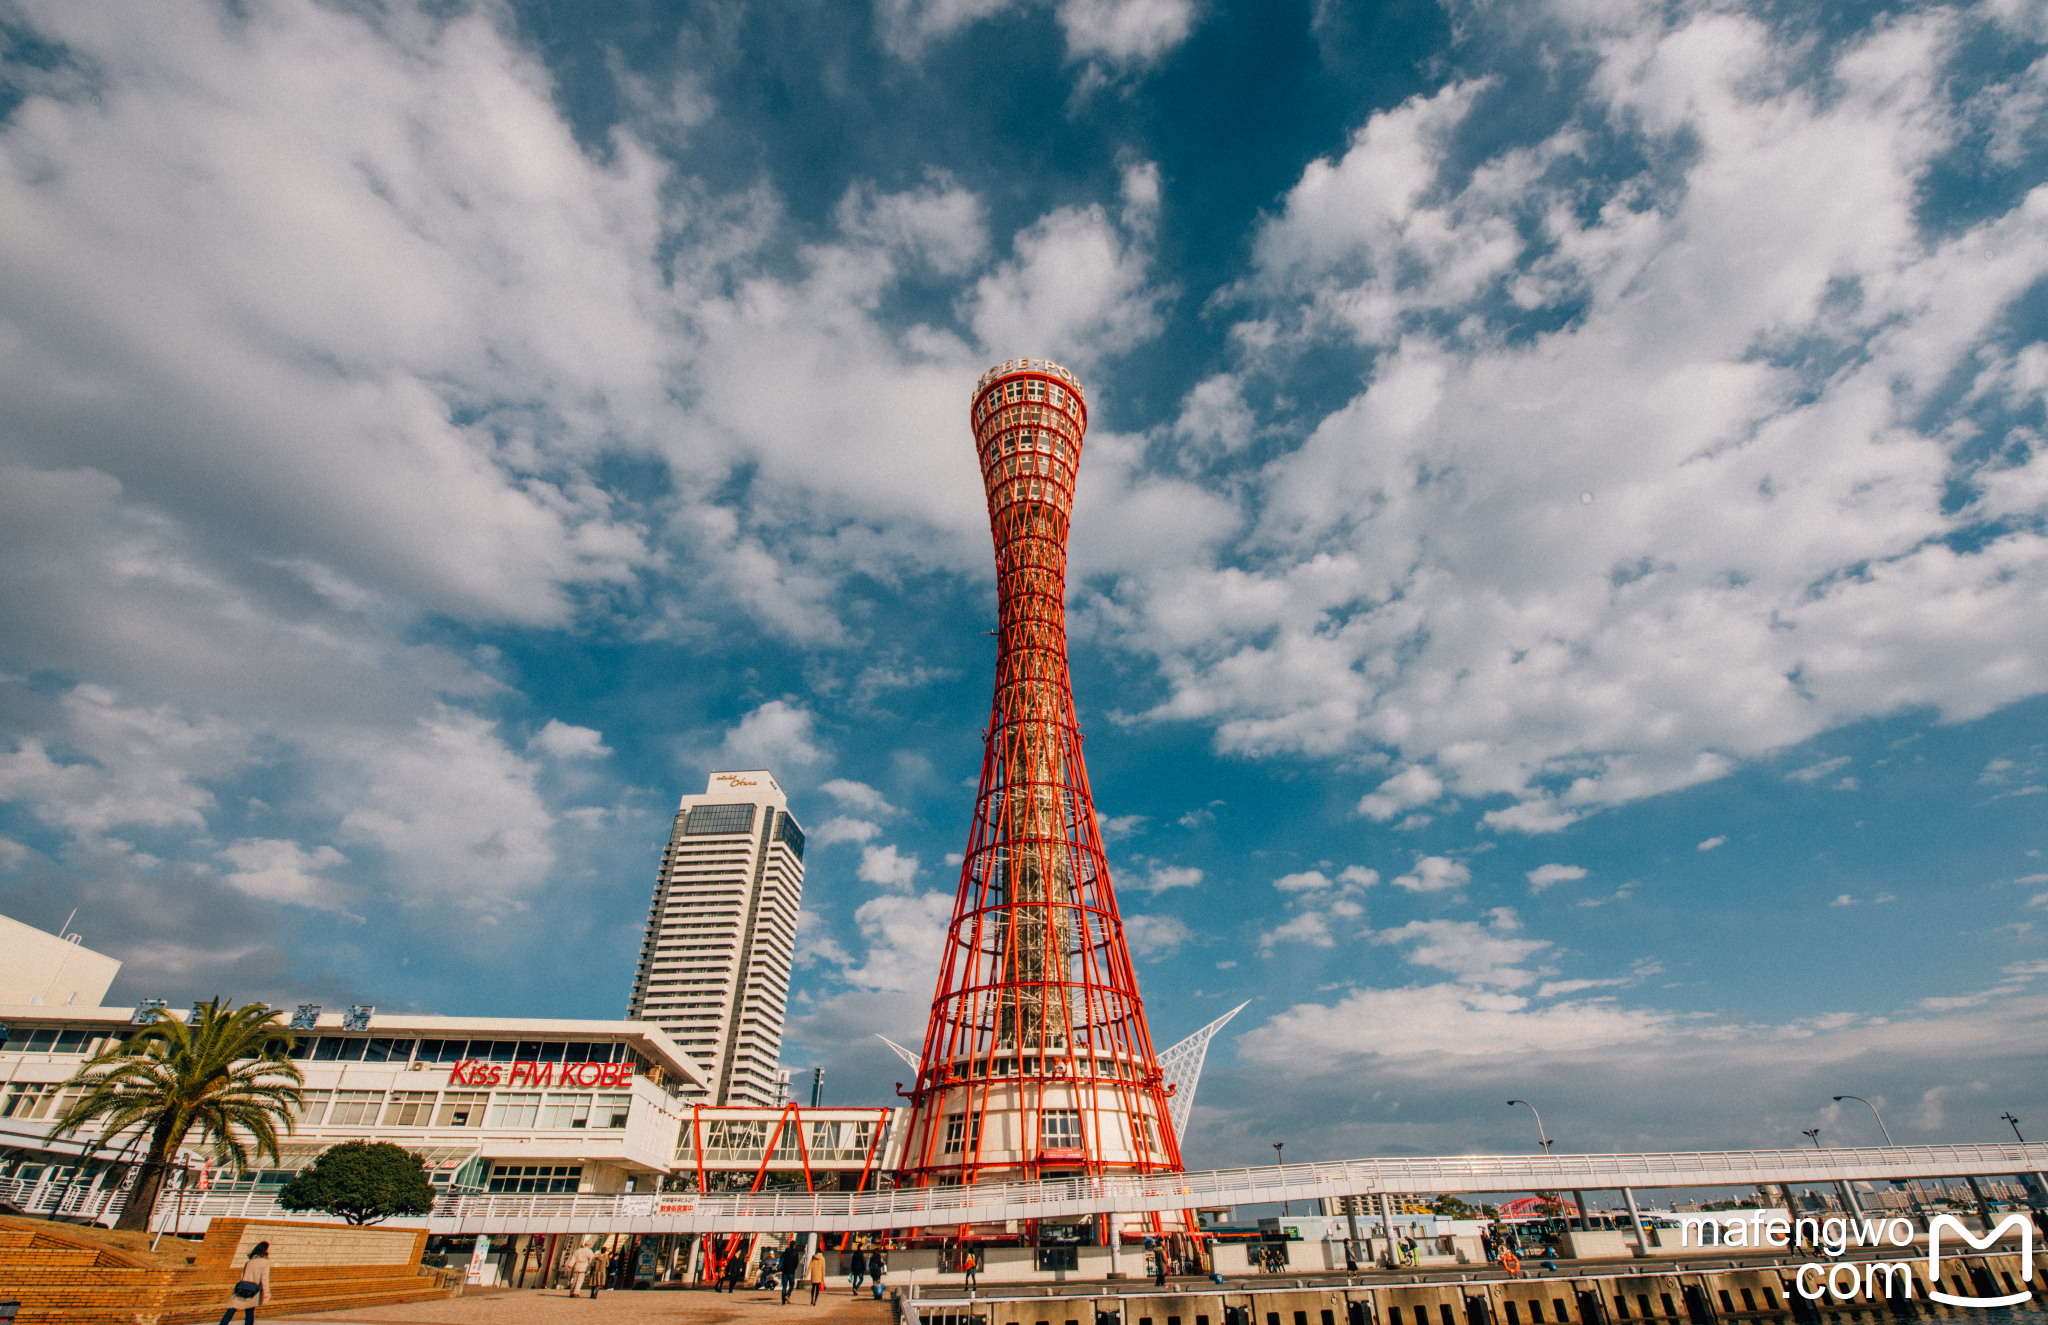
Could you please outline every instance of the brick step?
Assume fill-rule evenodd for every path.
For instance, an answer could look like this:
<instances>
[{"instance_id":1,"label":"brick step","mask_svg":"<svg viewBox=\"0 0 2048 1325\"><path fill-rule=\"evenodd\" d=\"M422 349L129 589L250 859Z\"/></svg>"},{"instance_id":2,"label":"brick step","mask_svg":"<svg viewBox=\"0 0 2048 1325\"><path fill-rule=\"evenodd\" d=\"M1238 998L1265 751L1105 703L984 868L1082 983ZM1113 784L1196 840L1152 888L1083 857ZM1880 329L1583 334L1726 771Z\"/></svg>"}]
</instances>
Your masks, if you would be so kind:
<instances>
[{"instance_id":1,"label":"brick step","mask_svg":"<svg viewBox=\"0 0 2048 1325\"><path fill-rule=\"evenodd\" d=\"M286 1283L273 1279L271 1294L274 1300L295 1300L308 1296L346 1295L350 1293L417 1290L422 1287L433 1289L435 1282L431 1276L405 1275L391 1275L375 1279L353 1279L333 1278Z\"/></svg>"},{"instance_id":2,"label":"brick step","mask_svg":"<svg viewBox=\"0 0 2048 1325\"><path fill-rule=\"evenodd\" d=\"M352 1310L443 1299L448 1296L446 1290L429 1290L425 1292L364 1294L283 1301L274 1296L269 1306L259 1311L259 1316L286 1313L296 1316L339 1310ZM225 1305L217 1300L198 1307L172 1306L167 1308L160 1325L200 1325L204 1322L215 1322Z\"/></svg>"},{"instance_id":3,"label":"brick step","mask_svg":"<svg viewBox=\"0 0 2048 1325\"><path fill-rule=\"evenodd\" d=\"M34 1325L38 1322L68 1325L94 1321L127 1321L134 1315L134 1293L91 1289L37 1294L21 1307L16 1325ZM267 1311L301 1314L438 1300L449 1296L448 1290L433 1287L430 1279L403 1285L388 1284L365 1290L285 1296L274 1291ZM222 1289L203 1292L180 1290L159 1303L160 1325L214 1321L226 1309L228 1293Z\"/></svg>"},{"instance_id":4,"label":"brick step","mask_svg":"<svg viewBox=\"0 0 2048 1325\"><path fill-rule=\"evenodd\" d=\"M274 1267L272 1273L273 1286L288 1282L303 1282L318 1279L393 1278L415 1277L417 1272L414 1266L399 1264L378 1265L326 1266L310 1265L304 1266ZM240 1267L236 1266L234 1272L239 1273Z\"/></svg>"},{"instance_id":5,"label":"brick step","mask_svg":"<svg viewBox=\"0 0 2048 1325\"><path fill-rule=\"evenodd\" d=\"M24 1249L7 1249L6 1263L11 1267L58 1266L80 1267L98 1265L102 1256L98 1251L89 1249L35 1246Z\"/></svg>"}]
</instances>

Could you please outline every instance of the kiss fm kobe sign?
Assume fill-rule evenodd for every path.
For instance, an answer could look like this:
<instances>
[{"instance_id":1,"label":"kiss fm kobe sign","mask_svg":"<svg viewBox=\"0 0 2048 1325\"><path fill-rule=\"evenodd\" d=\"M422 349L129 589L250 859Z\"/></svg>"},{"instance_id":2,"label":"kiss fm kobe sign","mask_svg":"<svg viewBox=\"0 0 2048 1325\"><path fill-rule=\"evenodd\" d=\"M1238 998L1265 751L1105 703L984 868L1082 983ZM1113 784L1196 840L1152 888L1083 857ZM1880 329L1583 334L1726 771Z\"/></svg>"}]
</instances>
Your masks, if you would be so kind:
<instances>
[{"instance_id":1,"label":"kiss fm kobe sign","mask_svg":"<svg viewBox=\"0 0 2048 1325\"><path fill-rule=\"evenodd\" d=\"M450 1070L448 1085L527 1087L570 1087L630 1089L634 1076L634 1064L630 1062L598 1063L560 1063L517 1061L508 1063L469 1059L456 1062Z\"/></svg>"}]
</instances>

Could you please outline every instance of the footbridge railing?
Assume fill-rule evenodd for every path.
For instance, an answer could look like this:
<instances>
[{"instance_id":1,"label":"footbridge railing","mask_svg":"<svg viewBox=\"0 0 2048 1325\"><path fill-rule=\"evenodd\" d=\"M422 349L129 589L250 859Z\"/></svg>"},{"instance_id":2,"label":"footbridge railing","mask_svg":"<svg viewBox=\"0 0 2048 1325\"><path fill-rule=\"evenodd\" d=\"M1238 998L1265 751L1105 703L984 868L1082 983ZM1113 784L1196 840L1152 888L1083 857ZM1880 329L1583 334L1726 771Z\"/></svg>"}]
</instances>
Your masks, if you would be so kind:
<instances>
[{"instance_id":1,"label":"footbridge railing","mask_svg":"<svg viewBox=\"0 0 2048 1325\"><path fill-rule=\"evenodd\" d=\"M1099 1214L1145 1212L1375 1194L1513 1192L1776 1185L2008 1175L2048 1170L2048 1145L2016 1143L1514 1156L1483 1155L1360 1159L1135 1176L1074 1177L1031 1182L857 1192L801 1192L613 1194L485 1194L442 1197L424 1221L434 1232L627 1232L874 1231ZM290 1218L262 1190L185 1195L181 1210L170 1192L160 1202L158 1218L189 1232L220 1216ZM118 1193L79 1193L65 1199L68 1214L109 1222L119 1210ZM36 1214L63 1194L56 1185L39 1192L12 1192L0 1181L0 1197Z\"/></svg>"}]
</instances>

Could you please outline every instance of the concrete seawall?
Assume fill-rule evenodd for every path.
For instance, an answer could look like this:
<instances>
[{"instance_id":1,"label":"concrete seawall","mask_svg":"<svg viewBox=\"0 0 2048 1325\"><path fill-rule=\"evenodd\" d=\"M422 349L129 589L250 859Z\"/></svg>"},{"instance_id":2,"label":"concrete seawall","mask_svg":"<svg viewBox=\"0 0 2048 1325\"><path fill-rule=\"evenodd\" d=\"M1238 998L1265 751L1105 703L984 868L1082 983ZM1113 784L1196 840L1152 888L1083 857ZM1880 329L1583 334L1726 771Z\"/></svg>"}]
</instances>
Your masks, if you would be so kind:
<instances>
[{"instance_id":1,"label":"concrete seawall","mask_svg":"<svg viewBox=\"0 0 2048 1325\"><path fill-rule=\"evenodd\" d=\"M1611 1325L1639 1321L1654 1325L1746 1325L1750 1322L1818 1322L1843 1313L1877 1311L1900 1315L1977 1316L1977 1309L1944 1305L1928 1298L1930 1290L1979 1299L2032 1291L2032 1305L2048 1306L2048 1277L2025 1277L2032 1267L2016 1252L1944 1255L1940 1285L1929 1283L1925 1255L1912 1259L1853 1256L1739 1263L1697 1257L1693 1264L1585 1266L1511 1280L1499 1272L1449 1275L1360 1275L1316 1280L1279 1275L1201 1285L1186 1281L1166 1290L1105 1285L1100 1293L1018 1288L970 1298L927 1288L902 1303L905 1325ZM1826 1270L1851 1266L1860 1288L1872 1263L1896 1265L1889 1296L1806 1299L1794 1287L1802 1265L1818 1264L1803 1280L1807 1293L1824 1288Z\"/></svg>"}]
</instances>

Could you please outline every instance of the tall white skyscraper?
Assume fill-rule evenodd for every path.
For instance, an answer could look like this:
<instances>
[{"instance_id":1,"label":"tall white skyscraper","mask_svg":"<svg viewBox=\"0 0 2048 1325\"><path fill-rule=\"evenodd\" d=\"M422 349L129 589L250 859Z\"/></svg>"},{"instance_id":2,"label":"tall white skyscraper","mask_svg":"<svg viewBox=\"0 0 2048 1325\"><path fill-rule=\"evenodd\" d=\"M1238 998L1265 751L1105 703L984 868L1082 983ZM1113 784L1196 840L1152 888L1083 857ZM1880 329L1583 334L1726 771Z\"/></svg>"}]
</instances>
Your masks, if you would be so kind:
<instances>
[{"instance_id":1,"label":"tall white skyscraper","mask_svg":"<svg viewBox=\"0 0 2048 1325\"><path fill-rule=\"evenodd\" d=\"M714 1087L709 1103L771 1107L778 1102L777 1069L802 886L804 835L786 806L786 796L769 771L714 772L704 795L684 796L662 860L628 1017L659 1023L706 1072Z\"/></svg>"}]
</instances>

